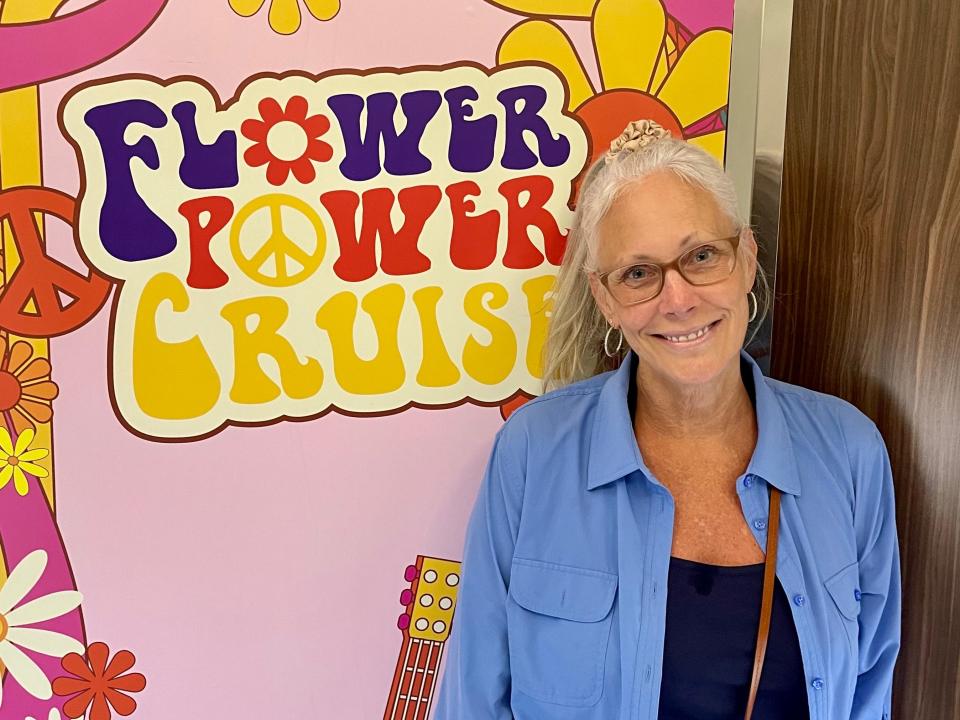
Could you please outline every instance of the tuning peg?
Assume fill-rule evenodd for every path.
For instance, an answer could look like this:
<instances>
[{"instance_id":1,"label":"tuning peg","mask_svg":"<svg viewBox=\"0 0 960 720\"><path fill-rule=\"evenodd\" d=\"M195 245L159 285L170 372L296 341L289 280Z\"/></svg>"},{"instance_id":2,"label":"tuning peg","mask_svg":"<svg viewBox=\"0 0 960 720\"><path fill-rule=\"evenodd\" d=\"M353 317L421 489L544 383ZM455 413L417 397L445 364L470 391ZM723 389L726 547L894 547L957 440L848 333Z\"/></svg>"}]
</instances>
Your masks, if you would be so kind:
<instances>
[{"instance_id":1,"label":"tuning peg","mask_svg":"<svg viewBox=\"0 0 960 720\"><path fill-rule=\"evenodd\" d=\"M408 565L405 571L404 576L406 581L411 582L418 577L419 571L415 565Z\"/></svg>"},{"instance_id":2,"label":"tuning peg","mask_svg":"<svg viewBox=\"0 0 960 720\"><path fill-rule=\"evenodd\" d=\"M405 606L409 605L413 600L414 596L413 592L409 589L404 589L400 596L400 603Z\"/></svg>"},{"instance_id":3,"label":"tuning peg","mask_svg":"<svg viewBox=\"0 0 960 720\"><path fill-rule=\"evenodd\" d=\"M405 630L409 627L411 618L410 619L410 615L406 613L402 613L398 618L397 623L398 629Z\"/></svg>"}]
</instances>

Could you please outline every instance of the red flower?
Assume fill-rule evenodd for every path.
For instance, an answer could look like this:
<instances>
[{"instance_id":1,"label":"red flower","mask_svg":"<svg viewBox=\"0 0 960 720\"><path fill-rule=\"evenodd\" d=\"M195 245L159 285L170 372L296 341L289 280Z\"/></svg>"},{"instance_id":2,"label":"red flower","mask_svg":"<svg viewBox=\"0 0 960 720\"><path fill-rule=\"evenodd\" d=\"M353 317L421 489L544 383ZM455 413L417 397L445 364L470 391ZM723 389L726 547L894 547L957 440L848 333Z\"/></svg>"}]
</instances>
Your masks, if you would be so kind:
<instances>
[{"instance_id":1,"label":"red flower","mask_svg":"<svg viewBox=\"0 0 960 720\"><path fill-rule=\"evenodd\" d=\"M242 134L255 143L244 152L244 161L253 168L267 164L266 178L271 184L278 186L283 184L291 171L299 182L304 184L314 181L316 174L312 162L324 162L332 159L333 151L329 144L319 139L330 127L330 120L322 114L307 116L308 108L307 100L301 96L292 96L282 111L276 99L268 97L261 100L258 106L261 119L246 119L241 126ZM270 132L282 124L280 132L276 135Z\"/></svg>"},{"instance_id":2,"label":"red flower","mask_svg":"<svg viewBox=\"0 0 960 720\"><path fill-rule=\"evenodd\" d=\"M145 677L139 673L122 674L134 666L135 656L127 650L118 651L108 665L109 647L101 642L95 642L87 647L86 658L76 653L69 653L61 659L62 667L73 676L55 678L52 684L53 692L59 696L73 695L63 706L64 714L70 718L81 718L90 706L89 720L111 720L111 706L119 715L126 716L131 715L137 707L135 700L121 691L138 692L146 687Z\"/></svg>"}]
</instances>

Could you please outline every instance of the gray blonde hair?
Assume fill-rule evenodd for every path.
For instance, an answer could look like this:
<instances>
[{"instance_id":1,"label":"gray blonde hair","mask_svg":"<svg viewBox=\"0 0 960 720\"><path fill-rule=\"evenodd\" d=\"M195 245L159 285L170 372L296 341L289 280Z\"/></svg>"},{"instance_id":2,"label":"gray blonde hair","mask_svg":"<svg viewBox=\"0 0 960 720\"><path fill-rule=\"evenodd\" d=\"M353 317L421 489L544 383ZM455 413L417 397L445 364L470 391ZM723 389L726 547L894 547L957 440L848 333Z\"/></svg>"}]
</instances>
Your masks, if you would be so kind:
<instances>
[{"instance_id":1,"label":"gray blonde hair","mask_svg":"<svg viewBox=\"0 0 960 720\"><path fill-rule=\"evenodd\" d=\"M614 141L611 151L594 162L586 174L581 187L564 257L560 267L553 297L553 304L544 351L544 392L588 378L617 366L621 357L608 358L603 350L607 323L591 294L587 272L595 270L599 225L615 200L626 187L658 171L671 171L681 179L710 193L716 200L721 210L739 230L748 226L740 214L733 183L716 160L703 149L666 135L637 148L623 147L622 141ZM769 283L758 262L755 288L758 310L747 345L752 340L767 314L771 300Z\"/></svg>"}]
</instances>

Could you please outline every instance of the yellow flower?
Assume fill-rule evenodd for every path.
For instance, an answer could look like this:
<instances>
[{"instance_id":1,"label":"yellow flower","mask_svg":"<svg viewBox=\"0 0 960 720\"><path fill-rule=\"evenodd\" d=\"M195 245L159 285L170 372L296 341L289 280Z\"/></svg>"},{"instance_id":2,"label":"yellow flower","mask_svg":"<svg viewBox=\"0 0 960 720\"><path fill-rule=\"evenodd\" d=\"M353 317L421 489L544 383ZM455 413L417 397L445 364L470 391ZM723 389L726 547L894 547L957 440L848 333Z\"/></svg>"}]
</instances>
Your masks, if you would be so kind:
<instances>
[{"instance_id":1,"label":"yellow flower","mask_svg":"<svg viewBox=\"0 0 960 720\"><path fill-rule=\"evenodd\" d=\"M287 35L295 33L301 25L301 13L298 0L271 0L268 19L271 28L279 34ZM303 0L310 14L318 20L323 21L329 20L336 16L340 9L340 0ZM264 6L265 0L229 0L230 7L238 14L244 17L249 17L257 13Z\"/></svg>"},{"instance_id":2,"label":"yellow flower","mask_svg":"<svg viewBox=\"0 0 960 720\"><path fill-rule=\"evenodd\" d=\"M0 427L0 490L7 486L12 476L18 494L24 496L28 493L29 487L25 474L27 472L39 478L47 477L47 470L33 461L45 458L50 452L45 448L28 449L35 436L35 431L30 428L23 430L17 438L15 448L10 433L6 427Z\"/></svg>"},{"instance_id":3,"label":"yellow flower","mask_svg":"<svg viewBox=\"0 0 960 720\"><path fill-rule=\"evenodd\" d=\"M661 0L497 0L494 4L536 15L552 10L563 17L590 17L601 86L596 90L575 47L560 26L548 19L525 19L511 29L503 39L498 50L498 63L537 62L551 66L565 81L569 90L568 109L576 113L588 129L592 158L597 158L633 119L652 119L678 136L707 150L722 162L725 145L725 128L732 33L724 29L708 29L695 37L666 13Z\"/></svg>"}]
</instances>

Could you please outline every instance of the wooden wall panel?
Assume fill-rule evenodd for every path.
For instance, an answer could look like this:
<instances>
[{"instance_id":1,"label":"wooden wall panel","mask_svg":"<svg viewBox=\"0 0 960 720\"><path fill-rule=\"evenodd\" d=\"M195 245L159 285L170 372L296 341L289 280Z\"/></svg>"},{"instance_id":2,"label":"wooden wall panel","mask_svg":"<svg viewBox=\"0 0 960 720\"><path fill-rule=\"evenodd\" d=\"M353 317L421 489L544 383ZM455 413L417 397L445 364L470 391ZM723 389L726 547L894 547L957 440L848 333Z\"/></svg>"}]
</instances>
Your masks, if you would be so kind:
<instances>
[{"instance_id":1,"label":"wooden wall panel","mask_svg":"<svg viewBox=\"0 0 960 720\"><path fill-rule=\"evenodd\" d=\"M904 633L894 690L894 718L960 719L960 4L955 0L795 0L773 340L772 375L846 398L876 420L887 442L894 467L904 582Z\"/></svg>"}]
</instances>

